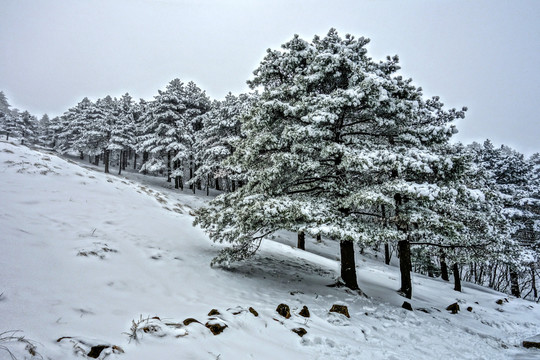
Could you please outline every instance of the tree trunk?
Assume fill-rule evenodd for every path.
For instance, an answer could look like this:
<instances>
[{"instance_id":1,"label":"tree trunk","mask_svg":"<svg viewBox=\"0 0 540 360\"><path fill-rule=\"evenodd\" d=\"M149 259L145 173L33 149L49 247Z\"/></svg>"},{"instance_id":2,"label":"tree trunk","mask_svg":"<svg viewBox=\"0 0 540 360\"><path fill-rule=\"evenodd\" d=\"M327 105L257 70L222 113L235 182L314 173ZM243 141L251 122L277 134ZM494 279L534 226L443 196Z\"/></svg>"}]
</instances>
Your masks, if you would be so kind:
<instances>
[{"instance_id":1,"label":"tree trunk","mask_svg":"<svg viewBox=\"0 0 540 360\"><path fill-rule=\"evenodd\" d=\"M81 152L80 150L79 155L80 160L83 160L84 159L84 155L82 151Z\"/></svg>"},{"instance_id":2,"label":"tree trunk","mask_svg":"<svg viewBox=\"0 0 540 360\"><path fill-rule=\"evenodd\" d=\"M400 291L406 298L411 299L412 297L412 290L411 267L411 261L410 244L408 240L402 240L398 242L398 248L400 264L401 282L401 286Z\"/></svg>"},{"instance_id":3,"label":"tree trunk","mask_svg":"<svg viewBox=\"0 0 540 360\"><path fill-rule=\"evenodd\" d=\"M137 163L137 153L135 150L134 155L133 169L136 170L137 166L136 167Z\"/></svg>"},{"instance_id":4,"label":"tree trunk","mask_svg":"<svg viewBox=\"0 0 540 360\"><path fill-rule=\"evenodd\" d=\"M303 231L299 231L297 237L297 245L298 249L305 250L305 234Z\"/></svg>"},{"instance_id":5,"label":"tree trunk","mask_svg":"<svg viewBox=\"0 0 540 360\"><path fill-rule=\"evenodd\" d=\"M460 276L459 267L457 263L454 263L453 266L454 286L454 290L457 291L461 292L462 291L461 280Z\"/></svg>"},{"instance_id":6,"label":"tree trunk","mask_svg":"<svg viewBox=\"0 0 540 360\"><path fill-rule=\"evenodd\" d=\"M126 167L128 160L128 152L126 152L125 150L121 153L123 154L122 161L122 170L125 170L126 168Z\"/></svg>"},{"instance_id":7,"label":"tree trunk","mask_svg":"<svg viewBox=\"0 0 540 360\"><path fill-rule=\"evenodd\" d=\"M519 278L518 274L515 269L511 268L510 267L509 271L511 287L511 294L516 297L520 299L521 295L519 284Z\"/></svg>"},{"instance_id":8,"label":"tree trunk","mask_svg":"<svg viewBox=\"0 0 540 360\"><path fill-rule=\"evenodd\" d=\"M206 196L209 196L210 181L210 177L211 176L207 175L206 188Z\"/></svg>"},{"instance_id":9,"label":"tree trunk","mask_svg":"<svg viewBox=\"0 0 540 360\"><path fill-rule=\"evenodd\" d=\"M441 276L442 280L447 281L449 281L449 277L447 263L446 264L445 254L442 252L441 251L440 260L441 272Z\"/></svg>"},{"instance_id":10,"label":"tree trunk","mask_svg":"<svg viewBox=\"0 0 540 360\"><path fill-rule=\"evenodd\" d=\"M319 244L320 243L322 242L322 238L321 234L317 234L316 236L316 240Z\"/></svg>"},{"instance_id":11,"label":"tree trunk","mask_svg":"<svg viewBox=\"0 0 540 360\"><path fill-rule=\"evenodd\" d=\"M536 286L535 266L533 262L530 267L531 269L531 285L533 293L533 298L536 300L538 296L538 294Z\"/></svg>"},{"instance_id":12,"label":"tree trunk","mask_svg":"<svg viewBox=\"0 0 540 360\"><path fill-rule=\"evenodd\" d=\"M344 241L340 241L341 265L341 277L347 287L353 290L359 289L357 282L356 269L355 265L354 250L354 244L350 241Z\"/></svg>"},{"instance_id":13,"label":"tree trunk","mask_svg":"<svg viewBox=\"0 0 540 360\"><path fill-rule=\"evenodd\" d=\"M143 153L143 164L147 164L146 163L148 160L148 153L149 152L145 151ZM145 168L143 171L144 176L145 175L147 175L147 171Z\"/></svg>"},{"instance_id":14,"label":"tree trunk","mask_svg":"<svg viewBox=\"0 0 540 360\"><path fill-rule=\"evenodd\" d=\"M172 174L171 167L171 153L169 150L167 153L167 182L171 182L171 172Z\"/></svg>"},{"instance_id":15,"label":"tree trunk","mask_svg":"<svg viewBox=\"0 0 540 360\"><path fill-rule=\"evenodd\" d=\"M104 171L105 173L109 173L109 150L104 150L103 157L104 165L105 169Z\"/></svg>"},{"instance_id":16,"label":"tree trunk","mask_svg":"<svg viewBox=\"0 0 540 360\"><path fill-rule=\"evenodd\" d=\"M94 161L94 165L99 166L99 155L95 155Z\"/></svg>"},{"instance_id":17,"label":"tree trunk","mask_svg":"<svg viewBox=\"0 0 540 360\"><path fill-rule=\"evenodd\" d=\"M125 153L121 150L120 149L119 164L118 175L120 175L122 170L123 154Z\"/></svg>"},{"instance_id":18,"label":"tree trunk","mask_svg":"<svg viewBox=\"0 0 540 360\"><path fill-rule=\"evenodd\" d=\"M390 254L390 248L388 243L385 243L384 247L385 251L385 264L388 265L390 264L391 257Z\"/></svg>"},{"instance_id":19,"label":"tree trunk","mask_svg":"<svg viewBox=\"0 0 540 360\"><path fill-rule=\"evenodd\" d=\"M215 188L218 192L220 189L220 187L219 178L215 178Z\"/></svg>"}]
</instances>

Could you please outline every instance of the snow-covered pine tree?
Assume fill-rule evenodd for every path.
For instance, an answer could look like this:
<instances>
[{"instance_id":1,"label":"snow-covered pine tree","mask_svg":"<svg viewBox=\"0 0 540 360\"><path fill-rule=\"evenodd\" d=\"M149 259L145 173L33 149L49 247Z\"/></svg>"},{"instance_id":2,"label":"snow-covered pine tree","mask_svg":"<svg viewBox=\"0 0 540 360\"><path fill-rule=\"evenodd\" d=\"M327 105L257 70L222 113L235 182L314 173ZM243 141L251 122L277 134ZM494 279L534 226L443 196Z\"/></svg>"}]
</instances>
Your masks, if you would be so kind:
<instances>
[{"instance_id":1,"label":"snow-covered pine tree","mask_svg":"<svg viewBox=\"0 0 540 360\"><path fill-rule=\"evenodd\" d=\"M47 114L44 114L41 118L38 123L36 134L36 140L40 145L49 147L54 136L53 135L54 133L51 127L51 120Z\"/></svg>"},{"instance_id":2,"label":"snow-covered pine tree","mask_svg":"<svg viewBox=\"0 0 540 360\"><path fill-rule=\"evenodd\" d=\"M341 277L349 288L358 288L354 260L353 243L366 245L392 240L401 242L404 279L403 290L409 298L411 293L410 279L409 240L420 231L437 233L446 230L446 226L458 227L458 223L447 220L426 207L424 203L437 202L440 210L455 197L455 189L441 185L447 179L460 176L449 174L459 160L452 157L448 150L448 140L455 131L450 122L464 115L462 111L445 111L438 98L423 100L421 91L394 73L399 69L397 56L379 64L367 57L365 46L370 40L347 35L342 40L333 28L325 38L315 37L311 44L296 36L279 51L270 50L255 72L255 78L249 83L252 88L263 87L260 98L241 124L245 136L230 159L230 165L246 172L249 182L238 191L217 197L208 207L198 211L195 222L208 232L213 241L233 243L215 259L214 264L248 258L253 254L263 239L280 229L306 233L313 236L322 235L340 242L342 259ZM386 207L386 219L380 214L381 204Z\"/></svg>"},{"instance_id":3,"label":"snow-covered pine tree","mask_svg":"<svg viewBox=\"0 0 540 360\"><path fill-rule=\"evenodd\" d=\"M140 138L141 148L142 151L151 154L152 158L145 161L141 169L143 171L167 171L167 181L171 182L172 176L172 160L181 149L181 139L183 138L185 129L180 125L181 121L181 114L185 111L185 107L182 101L184 94L184 84L178 79L173 79L166 87L165 91L160 90L152 103L148 104L143 120L144 124ZM181 177L180 173L173 176Z\"/></svg>"},{"instance_id":4,"label":"snow-covered pine tree","mask_svg":"<svg viewBox=\"0 0 540 360\"><path fill-rule=\"evenodd\" d=\"M85 136L86 129L89 127L89 119L88 114L93 104L86 96L75 106L69 109L60 117L58 122L55 125L55 131L57 135L57 139L55 147L61 153L73 151L78 153L81 158L83 157L86 152L89 156L93 155L88 150L87 138Z\"/></svg>"},{"instance_id":5,"label":"snow-covered pine tree","mask_svg":"<svg viewBox=\"0 0 540 360\"><path fill-rule=\"evenodd\" d=\"M15 132L18 133L21 138L21 145L26 141L30 143L35 143L35 135L37 124L37 118L33 115L27 111L23 111L19 116L16 121Z\"/></svg>"},{"instance_id":6,"label":"snow-covered pine tree","mask_svg":"<svg viewBox=\"0 0 540 360\"><path fill-rule=\"evenodd\" d=\"M196 134L195 149L195 156L199 161L199 165L194 176L194 181L206 183L207 195L209 187L213 187L218 190L222 190L219 182L224 182L224 188L228 191L231 179L231 175L235 175L232 169L225 166L224 161L233 153L234 149L233 144L239 140L241 135L240 128L240 117L247 110L255 95L251 94L242 94L236 97L229 92L223 101L214 101L210 110L205 118L201 131Z\"/></svg>"},{"instance_id":7,"label":"snow-covered pine tree","mask_svg":"<svg viewBox=\"0 0 540 360\"><path fill-rule=\"evenodd\" d=\"M112 119L110 140L107 149L110 151L117 152L118 156L118 174L121 174L122 169L125 169L125 162L127 158L127 150L135 148L136 134L136 126L134 118L132 97L127 92L119 99L114 99L116 111L114 113Z\"/></svg>"},{"instance_id":8,"label":"snow-covered pine tree","mask_svg":"<svg viewBox=\"0 0 540 360\"><path fill-rule=\"evenodd\" d=\"M16 126L16 116L17 114L13 112L10 108L11 106L8 101L3 91L0 91L0 133L5 134L7 140L9 140L9 136L12 135L15 130Z\"/></svg>"},{"instance_id":9,"label":"snow-covered pine tree","mask_svg":"<svg viewBox=\"0 0 540 360\"><path fill-rule=\"evenodd\" d=\"M504 208L502 212L511 224L511 240L502 255L500 260L507 266L510 280L510 289L512 294L517 297L521 297L520 275L525 273L528 268L535 267L539 260L540 230L540 194L538 184L535 180L534 156L530 159L525 159L524 155L507 146L503 145L496 149L488 139L482 147L476 146L474 147L478 152L485 167L489 169L496 189L503 195Z\"/></svg>"},{"instance_id":10,"label":"snow-covered pine tree","mask_svg":"<svg viewBox=\"0 0 540 360\"><path fill-rule=\"evenodd\" d=\"M211 101L204 91L197 86L194 82L190 81L185 87L184 95L182 99L182 102L185 109L181 116L179 126L182 130L178 137L177 149L176 155L172 160L178 163L186 165L189 176L188 183L195 194L196 187L201 188L201 182L194 177L195 172L200 165L201 160L197 156L196 148L197 134L203 129L203 125L208 112L211 106Z\"/></svg>"}]
</instances>

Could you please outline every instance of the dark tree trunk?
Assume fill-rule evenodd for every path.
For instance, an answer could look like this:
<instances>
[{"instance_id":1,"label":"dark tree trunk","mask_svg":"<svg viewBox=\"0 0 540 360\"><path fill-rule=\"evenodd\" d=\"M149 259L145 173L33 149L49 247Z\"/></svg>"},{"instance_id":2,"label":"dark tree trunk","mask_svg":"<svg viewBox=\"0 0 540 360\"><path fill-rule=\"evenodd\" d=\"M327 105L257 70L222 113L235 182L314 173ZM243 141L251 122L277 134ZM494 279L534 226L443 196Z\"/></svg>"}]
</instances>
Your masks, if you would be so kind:
<instances>
[{"instance_id":1,"label":"dark tree trunk","mask_svg":"<svg viewBox=\"0 0 540 360\"><path fill-rule=\"evenodd\" d=\"M122 170L123 156L124 152L121 150L120 149L119 164L118 175L120 175Z\"/></svg>"},{"instance_id":2,"label":"dark tree trunk","mask_svg":"<svg viewBox=\"0 0 540 360\"><path fill-rule=\"evenodd\" d=\"M6 141L10 140L9 139L9 135L11 134L7 133L6 134Z\"/></svg>"},{"instance_id":3,"label":"dark tree trunk","mask_svg":"<svg viewBox=\"0 0 540 360\"><path fill-rule=\"evenodd\" d=\"M233 193L236 189L236 185L235 180L232 180L231 183L231 190Z\"/></svg>"},{"instance_id":4,"label":"dark tree trunk","mask_svg":"<svg viewBox=\"0 0 540 360\"><path fill-rule=\"evenodd\" d=\"M133 165L133 169L136 170L137 166L137 152L134 152L134 158Z\"/></svg>"},{"instance_id":5,"label":"dark tree trunk","mask_svg":"<svg viewBox=\"0 0 540 360\"><path fill-rule=\"evenodd\" d=\"M442 280L447 281L449 281L449 277L448 268L445 257L445 253L441 253L440 257L441 275Z\"/></svg>"},{"instance_id":6,"label":"dark tree trunk","mask_svg":"<svg viewBox=\"0 0 540 360\"><path fill-rule=\"evenodd\" d=\"M94 161L94 165L99 166L99 155L95 155Z\"/></svg>"},{"instance_id":7,"label":"dark tree trunk","mask_svg":"<svg viewBox=\"0 0 540 360\"><path fill-rule=\"evenodd\" d=\"M390 264L391 257L390 254L390 248L388 243L385 243L384 247L385 251L385 264L388 265Z\"/></svg>"},{"instance_id":8,"label":"dark tree trunk","mask_svg":"<svg viewBox=\"0 0 540 360\"><path fill-rule=\"evenodd\" d=\"M457 263L454 263L453 266L454 286L454 290L457 291L461 292L462 291L461 280L460 276L459 267Z\"/></svg>"},{"instance_id":9,"label":"dark tree trunk","mask_svg":"<svg viewBox=\"0 0 540 360\"><path fill-rule=\"evenodd\" d=\"M519 284L519 278L518 274L515 269L510 268L509 271L511 287L511 294L516 297L520 299L521 295Z\"/></svg>"},{"instance_id":10,"label":"dark tree trunk","mask_svg":"<svg viewBox=\"0 0 540 360\"><path fill-rule=\"evenodd\" d=\"M209 196L210 181L210 177L211 176L207 175L206 188L206 196Z\"/></svg>"},{"instance_id":11,"label":"dark tree trunk","mask_svg":"<svg viewBox=\"0 0 540 360\"><path fill-rule=\"evenodd\" d=\"M302 230L301 232L298 232L297 239L297 247L302 250L305 250L305 234Z\"/></svg>"},{"instance_id":12,"label":"dark tree trunk","mask_svg":"<svg viewBox=\"0 0 540 360\"><path fill-rule=\"evenodd\" d=\"M128 160L128 152L126 152L125 150L121 153L123 154L122 159L122 170L125 170L126 168L126 167Z\"/></svg>"},{"instance_id":13,"label":"dark tree trunk","mask_svg":"<svg viewBox=\"0 0 540 360\"><path fill-rule=\"evenodd\" d=\"M359 289L357 281L355 262L354 253L354 244L350 241L340 241L341 265L341 277L347 287L353 290Z\"/></svg>"},{"instance_id":14,"label":"dark tree trunk","mask_svg":"<svg viewBox=\"0 0 540 360\"><path fill-rule=\"evenodd\" d=\"M410 244L408 240L402 240L398 242L398 248L400 264L401 282L401 286L400 291L406 298L411 299L412 297L412 290L411 267L411 261Z\"/></svg>"},{"instance_id":15,"label":"dark tree trunk","mask_svg":"<svg viewBox=\"0 0 540 360\"><path fill-rule=\"evenodd\" d=\"M146 163L148 160L148 152L144 151L143 154L143 164L147 164ZM143 171L144 176L145 175L147 175L147 171L145 168Z\"/></svg>"},{"instance_id":16,"label":"dark tree trunk","mask_svg":"<svg viewBox=\"0 0 540 360\"><path fill-rule=\"evenodd\" d=\"M317 234L316 236L316 240L319 244L320 242L321 244L322 240L321 234Z\"/></svg>"},{"instance_id":17,"label":"dark tree trunk","mask_svg":"<svg viewBox=\"0 0 540 360\"><path fill-rule=\"evenodd\" d=\"M171 172L172 174L171 167L171 153L169 150L167 153L167 182L171 182Z\"/></svg>"},{"instance_id":18,"label":"dark tree trunk","mask_svg":"<svg viewBox=\"0 0 540 360\"><path fill-rule=\"evenodd\" d=\"M536 302L537 297L538 299L538 294L536 285L535 266L534 264L531 264L530 269L531 267L531 285L533 293L533 298L534 298Z\"/></svg>"},{"instance_id":19,"label":"dark tree trunk","mask_svg":"<svg viewBox=\"0 0 540 360\"><path fill-rule=\"evenodd\" d=\"M109 150L104 150L103 156L104 166L105 170L104 171L105 173L109 173Z\"/></svg>"},{"instance_id":20,"label":"dark tree trunk","mask_svg":"<svg viewBox=\"0 0 540 360\"><path fill-rule=\"evenodd\" d=\"M219 191L220 189L220 185L219 178L215 178L215 189Z\"/></svg>"},{"instance_id":21,"label":"dark tree trunk","mask_svg":"<svg viewBox=\"0 0 540 360\"><path fill-rule=\"evenodd\" d=\"M79 157L82 161L84 159L84 155L82 151L80 151L79 153Z\"/></svg>"}]
</instances>

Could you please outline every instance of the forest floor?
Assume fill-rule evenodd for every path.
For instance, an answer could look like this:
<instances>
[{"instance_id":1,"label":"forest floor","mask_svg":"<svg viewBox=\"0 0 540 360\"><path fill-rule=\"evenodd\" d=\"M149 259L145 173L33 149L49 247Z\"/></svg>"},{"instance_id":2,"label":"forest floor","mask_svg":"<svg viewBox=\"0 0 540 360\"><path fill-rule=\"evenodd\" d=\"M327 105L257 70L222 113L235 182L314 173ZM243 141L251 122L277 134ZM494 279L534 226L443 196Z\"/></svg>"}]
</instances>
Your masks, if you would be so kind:
<instances>
[{"instance_id":1,"label":"forest floor","mask_svg":"<svg viewBox=\"0 0 540 360\"><path fill-rule=\"evenodd\" d=\"M388 266L375 253L357 254L357 272L360 286L367 298L343 288L328 287L339 275L339 249L337 243L324 239L319 243L307 237L306 252L295 248L296 234L281 231L273 241L265 241L254 259L225 268L208 266L223 246L211 242L202 230L192 225L191 210L204 205L210 199L202 194L176 190L164 179L125 171L122 175L104 174L103 169L71 158L62 158L45 149L35 150L10 142L0 141L0 359L72 359L96 356L101 359L418 359L540 359L540 349L523 349L522 340L540 333L540 305L465 282L461 293L454 291L451 283L413 273L412 312L400 307L406 299L399 295L399 269L394 263ZM347 305L350 317L329 311L333 304ZM291 317L287 319L275 311L282 302L290 307ZM457 302L462 310L455 314L448 312L445 307ZM309 309L310 318L299 315L304 305ZM308 332L302 337L292 331L300 328ZM198 321L184 325L189 317ZM210 330L224 330L217 336Z\"/></svg>"}]
</instances>

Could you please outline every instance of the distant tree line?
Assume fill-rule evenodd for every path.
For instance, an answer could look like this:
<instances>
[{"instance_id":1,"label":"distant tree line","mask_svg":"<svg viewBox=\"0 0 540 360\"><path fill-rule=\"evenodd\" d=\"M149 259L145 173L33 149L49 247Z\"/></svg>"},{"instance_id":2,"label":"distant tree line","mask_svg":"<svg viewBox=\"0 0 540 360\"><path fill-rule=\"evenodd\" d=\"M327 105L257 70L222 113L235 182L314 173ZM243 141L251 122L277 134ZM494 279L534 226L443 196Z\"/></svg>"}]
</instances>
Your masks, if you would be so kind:
<instances>
[{"instance_id":1,"label":"distant tree line","mask_svg":"<svg viewBox=\"0 0 540 360\"><path fill-rule=\"evenodd\" d=\"M4 94L0 91L0 130L5 136L80 156L97 165L102 162L107 173L113 165L119 174L129 166L145 174L162 175L178 189L222 191L207 206L196 211L195 223L203 228L213 241L231 244L214 259L213 264L225 264L253 257L263 240L282 229L298 233L298 247L305 249L305 236L339 242L342 270L337 283L358 290L354 246L384 254L384 261L389 264L394 253L398 254L401 277L401 293L408 298L412 297L411 271L446 280L453 274L455 290L460 291L462 279L536 301L540 300L536 284L540 251L540 154L528 158L507 146L496 147L489 141L467 145L450 143L452 137L457 131L453 121L463 118L467 109L446 109L438 97L425 98L421 89L399 75L399 61L396 55L378 63L367 56L368 39L346 35L343 39L333 28L324 38L316 36L310 43L296 36L277 50L269 50L249 82L253 92L236 96L229 93L222 101L212 100L194 83L174 79L150 101L134 101L128 93L116 99L108 96L93 102L86 97L61 116L50 119L46 114L40 120L26 112L11 109Z\"/></svg>"}]
</instances>

